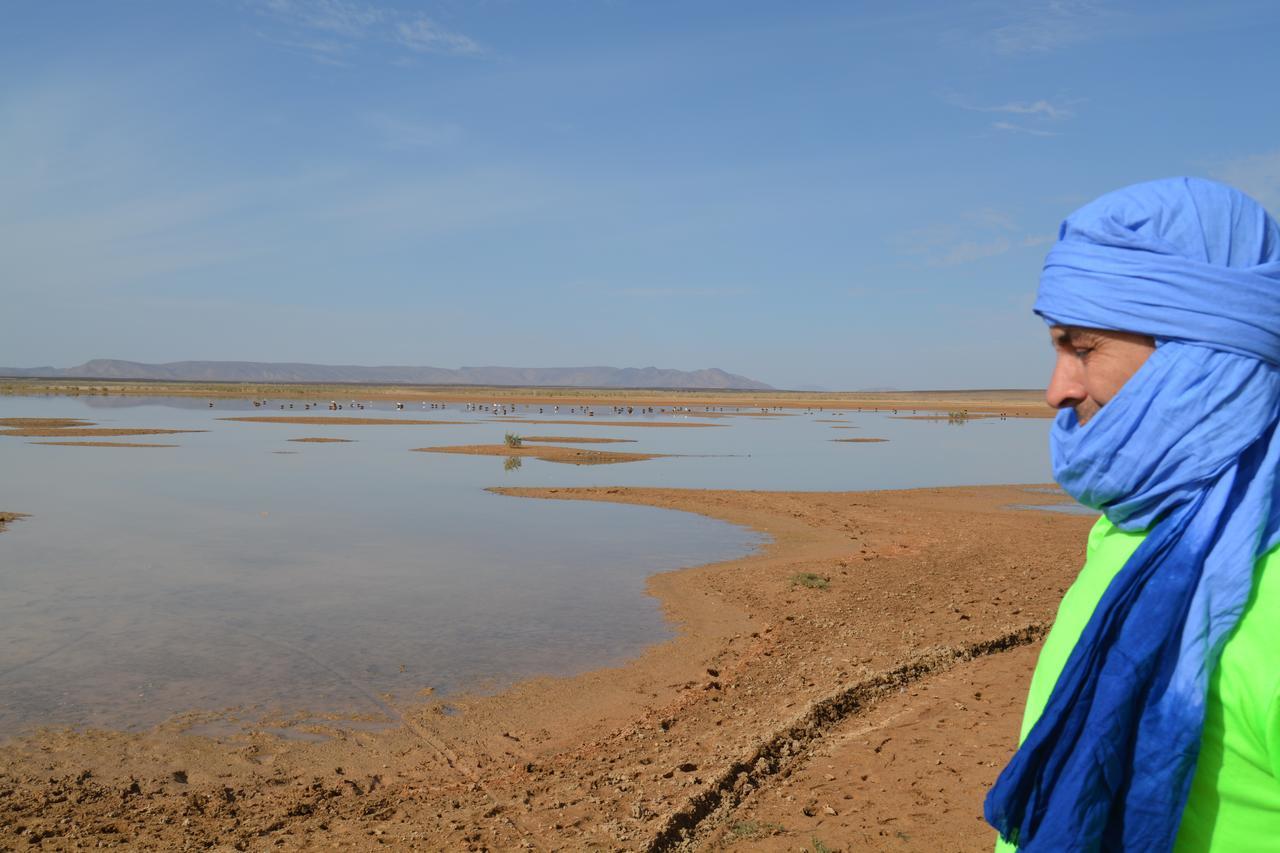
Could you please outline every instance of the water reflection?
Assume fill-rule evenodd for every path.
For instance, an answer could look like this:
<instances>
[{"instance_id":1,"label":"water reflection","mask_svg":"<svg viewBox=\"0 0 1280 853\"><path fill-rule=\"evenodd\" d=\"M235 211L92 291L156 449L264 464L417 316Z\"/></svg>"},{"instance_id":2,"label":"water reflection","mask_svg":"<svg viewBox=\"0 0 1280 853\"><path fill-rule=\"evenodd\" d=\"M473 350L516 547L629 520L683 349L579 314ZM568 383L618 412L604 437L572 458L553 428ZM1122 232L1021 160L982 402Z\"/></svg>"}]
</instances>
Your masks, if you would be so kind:
<instances>
[{"instance_id":1,"label":"water reflection","mask_svg":"<svg viewBox=\"0 0 1280 853\"><path fill-rule=\"evenodd\" d=\"M759 544L751 532L689 514L609 504L520 500L486 493L490 485L622 485L773 489L854 489L1048 480L1044 449L1048 420L974 420L966 430L950 430L945 421L893 420L886 414L686 412L678 422L710 424L698 429L606 425L675 422L670 412L582 413L520 406L505 419L481 410L367 402L361 416L461 420L464 424L360 426L235 423L216 419L255 409L249 401L84 397L0 398L0 417L82 417L105 427L161 427L209 430L176 436L177 450L40 446L0 435L0 508L33 514L0 536L0 734L34 724L146 725L186 709L246 706L250 711L382 713L423 691L498 686L531 673L566 673L618 661L670 633L655 602L643 590L651 572L732 557ZM422 445L498 444L511 429L511 417L587 422L519 428L559 436L633 439L626 449L674 456L623 465L574 466L508 456L499 475L489 457L408 453ZM851 426L886 443L846 444L829 441ZM312 436L358 440L355 444L288 443ZM281 414L276 402L260 413Z\"/></svg>"}]
</instances>

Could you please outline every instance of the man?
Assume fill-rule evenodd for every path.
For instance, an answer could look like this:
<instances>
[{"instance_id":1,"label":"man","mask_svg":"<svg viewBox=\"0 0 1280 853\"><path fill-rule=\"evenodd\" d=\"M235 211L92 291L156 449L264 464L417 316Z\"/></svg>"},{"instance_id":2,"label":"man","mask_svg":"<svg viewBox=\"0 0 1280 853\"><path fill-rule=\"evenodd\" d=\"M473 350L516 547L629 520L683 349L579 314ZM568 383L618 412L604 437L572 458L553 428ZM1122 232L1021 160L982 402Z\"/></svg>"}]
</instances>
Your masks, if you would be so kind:
<instances>
[{"instance_id":1,"label":"man","mask_svg":"<svg viewBox=\"0 0 1280 853\"><path fill-rule=\"evenodd\" d=\"M1280 261L1280 228L1255 201L1231 188L1204 180L1181 178L1136 185L1104 196L1068 217L1046 261L1035 311L1047 321L1058 358L1046 398L1060 410L1050 439L1055 478L1076 499L1104 514L1090 534L1085 567L1065 597L1039 659L1029 694L1021 746L987 797L986 817L1000 831L1002 850L1280 851L1280 548Z\"/></svg>"}]
</instances>

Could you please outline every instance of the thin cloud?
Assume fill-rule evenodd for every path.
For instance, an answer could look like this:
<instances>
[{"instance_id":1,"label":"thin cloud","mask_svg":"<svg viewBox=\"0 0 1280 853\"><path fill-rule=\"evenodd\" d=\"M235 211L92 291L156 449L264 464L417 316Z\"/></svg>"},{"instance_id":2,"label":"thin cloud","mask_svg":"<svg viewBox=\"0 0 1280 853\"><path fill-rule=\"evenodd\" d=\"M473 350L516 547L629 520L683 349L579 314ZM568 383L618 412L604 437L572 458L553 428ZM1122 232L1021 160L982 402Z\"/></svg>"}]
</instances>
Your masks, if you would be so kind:
<instances>
[{"instance_id":1,"label":"thin cloud","mask_svg":"<svg viewBox=\"0 0 1280 853\"><path fill-rule=\"evenodd\" d=\"M997 53L1009 55L1052 52L1074 44L1091 40L1105 32L1109 13L1092 0L1041 0L1037 2L1020 1L1007 7L1007 20L987 32L987 40Z\"/></svg>"},{"instance_id":2,"label":"thin cloud","mask_svg":"<svg viewBox=\"0 0 1280 853\"><path fill-rule=\"evenodd\" d=\"M327 32L351 38L364 38L373 27L385 20L386 12L371 5L345 0L263 0L259 6L265 13L302 28Z\"/></svg>"},{"instance_id":3,"label":"thin cloud","mask_svg":"<svg viewBox=\"0 0 1280 853\"><path fill-rule=\"evenodd\" d=\"M434 53L450 55L474 55L484 52L479 44L463 34L446 30L428 18L419 17L413 20L398 22L395 27L395 37L397 42L410 50L420 53Z\"/></svg>"},{"instance_id":4,"label":"thin cloud","mask_svg":"<svg viewBox=\"0 0 1280 853\"><path fill-rule=\"evenodd\" d=\"M354 0L249 0L249 6L263 18L272 23L274 32L258 32L259 36L272 43L309 54L315 60L332 64L347 64L362 48L388 48L408 53L390 57L392 65L410 66L414 55L478 56L487 52L479 42L467 35L444 27L434 20L420 14L408 15L391 8Z\"/></svg>"},{"instance_id":5,"label":"thin cloud","mask_svg":"<svg viewBox=\"0 0 1280 853\"><path fill-rule=\"evenodd\" d=\"M1020 133L1042 137L1059 136L1057 132L1040 129L1021 125L1006 121L998 121L991 124L993 129L1009 132Z\"/></svg>"},{"instance_id":6,"label":"thin cloud","mask_svg":"<svg viewBox=\"0 0 1280 853\"><path fill-rule=\"evenodd\" d=\"M1079 101L1054 101L1046 98L1024 101L1009 101L993 105L975 104L962 96L950 95L943 98L952 105L971 112L1009 116L990 123L989 128L997 131L1043 137L1060 135L1052 128L1074 118L1075 114L1070 105Z\"/></svg>"},{"instance_id":7,"label":"thin cloud","mask_svg":"<svg viewBox=\"0 0 1280 853\"><path fill-rule=\"evenodd\" d=\"M997 106L975 108L981 111L1040 117L1052 120L1061 120L1073 117L1074 113L1065 107L1056 105L1045 99L1041 99L1031 102L1011 102Z\"/></svg>"},{"instance_id":8,"label":"thin cloud","mask_svg":"<svg viewBox=\"0 0 1280 853\"><path fill-rule=\"evenodd\" d=\"M899 243L904 253L915 258L926 267L954 267L997 257L1016 250L1036 248L1052 242L1052 238L1037 234L1027 234L1014 218L997 210L981 209L962 212L953 222L913 230L902 235Z\"/></svg>"}]
</instances>

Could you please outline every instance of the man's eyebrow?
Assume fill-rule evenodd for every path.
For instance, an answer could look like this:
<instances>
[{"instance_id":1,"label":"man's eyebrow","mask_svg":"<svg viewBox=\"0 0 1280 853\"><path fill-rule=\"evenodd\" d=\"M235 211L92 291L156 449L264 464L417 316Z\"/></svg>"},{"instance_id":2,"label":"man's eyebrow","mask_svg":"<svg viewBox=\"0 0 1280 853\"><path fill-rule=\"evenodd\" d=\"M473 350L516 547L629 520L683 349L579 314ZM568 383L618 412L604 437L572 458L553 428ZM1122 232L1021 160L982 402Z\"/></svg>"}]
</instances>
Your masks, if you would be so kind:
<instances>
[{"instance_id":1,"label":"man's eyebrow","mask_svg":"<svg viewBox=\"0 0 1280 853\"><path fill-rule=\"evenodd\" d=\"M1099 338L1094 332L1088 329L1067 326L1057 329L1053 336L1053 343L1064 345L1075 345L1095 343Z\"/></svg>"}]
</instances>

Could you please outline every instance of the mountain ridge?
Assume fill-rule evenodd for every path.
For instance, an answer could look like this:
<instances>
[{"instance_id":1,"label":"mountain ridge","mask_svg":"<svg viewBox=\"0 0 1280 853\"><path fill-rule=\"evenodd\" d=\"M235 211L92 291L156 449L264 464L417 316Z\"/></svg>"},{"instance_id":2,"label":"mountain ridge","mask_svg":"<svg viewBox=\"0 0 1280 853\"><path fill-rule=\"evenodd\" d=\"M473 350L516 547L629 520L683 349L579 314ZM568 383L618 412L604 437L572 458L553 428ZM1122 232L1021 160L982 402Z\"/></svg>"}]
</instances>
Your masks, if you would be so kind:
<instances>
[{"instance_id":1,"label":"mountain ridge","mask_svg":"<svg viewBox=\"0 0 1280 853\"><path fill-rule=\"evenodd\" d=\"M73 367L0 368L0 377L17 378L273 383L405 384L422 385L497 385L563 387L775 390L771 385L716 368L693 370L597 366L530 368L498 366L464 366L457 369L399 365L366 366L356 365L326 365L296 362L184 361L154 364L114 359L94 359Z\"/></svg>"}]
</instances>

